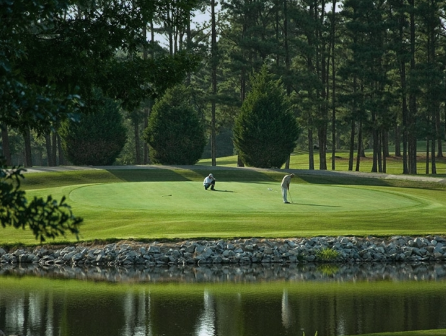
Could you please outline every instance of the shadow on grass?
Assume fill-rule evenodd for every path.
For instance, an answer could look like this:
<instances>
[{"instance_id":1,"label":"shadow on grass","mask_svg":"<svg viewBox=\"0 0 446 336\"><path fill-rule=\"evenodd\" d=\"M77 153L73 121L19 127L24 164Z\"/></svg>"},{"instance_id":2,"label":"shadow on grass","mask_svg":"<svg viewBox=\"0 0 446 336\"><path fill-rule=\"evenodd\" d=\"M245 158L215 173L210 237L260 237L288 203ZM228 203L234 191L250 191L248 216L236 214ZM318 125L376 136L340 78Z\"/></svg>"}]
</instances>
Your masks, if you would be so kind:
<instances>
[{"instance_id":1,"label":"shadow on grass","mask_svg":"<svg viewBox=\"0 0 446 336\"><path fill-rule=\"evenodd\" d=\"M252 170L222 169L221 168L213 172L211 167L209 170L197 169L166 169L160 168L158 169L111 169L106 171L118 179L127 182L135 182L186 181L202 181L209 173L213 173L216 179L217 183L221 181L226 182L275 182L286 173L262 172Z\"/></svg>"},{"instance_id":2,"label":"shadow on grass","mask_svg":"<svg viewBox=\"0 0 446 336\"><path fill-rule=\"evenodd\" d=\"M422 188L434 190L446 190L446 184L434 182L397 179L391 179L377 178L357 176L347 176L342 173L330 172L330 175L310 175L300 174L297 172L298 176L298 180L302 181L302 183L334 185L369 186L392 187L409 188L413 188L417 189Z\"/></svg>"},{"instance_id":3,"label":"shadow on grass","mask_svg":"<svg viewBox=\"0 0 446 336\"><path fill-rule=\"evenodd\" d=\"M175 170L165 169L111 169L106 171L119 179L123 181L130 182L149 182L172 181L189 181L193 180L191 176L186 176Z\"/></svg>"},{"instance_id":4,"label":"shadow on grass","mask_svg":"<svg viewBox=\"0 0 446 336\"><path fill-rule=\"evenodd\" d=\"M312 204L302 203L294 202L290 204L294 205L307 206L315 207L319 207L334 208L340 208L340 206L334 206L319 204Z\"/></svg>"},{"instance_id":5,"label":"shadow on grass","mask_svg":"<svg viewBox=\"0 0 446 336\"><path fill-rule=\"evenodd\" d=\"M391 182L382 179L372 178L368 178L352 176L346 176L342 174L337 175L339 176L332 175L328 176L318 175L298 175L298 178L307 183L314 184L325 184L329 185L333 184L342 185L357 185L380 186L392 186Z\"/></svg>"}]
</instances>

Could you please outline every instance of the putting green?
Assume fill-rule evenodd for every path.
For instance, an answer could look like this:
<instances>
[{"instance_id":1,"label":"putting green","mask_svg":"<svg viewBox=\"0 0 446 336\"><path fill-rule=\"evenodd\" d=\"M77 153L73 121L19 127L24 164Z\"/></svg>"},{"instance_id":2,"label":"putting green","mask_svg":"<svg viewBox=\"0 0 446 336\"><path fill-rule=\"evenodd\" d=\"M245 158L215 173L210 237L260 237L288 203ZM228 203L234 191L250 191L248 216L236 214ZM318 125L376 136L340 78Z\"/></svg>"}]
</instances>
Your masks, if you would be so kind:
<instances>
[{"instance_id":1,"label":"putting green","mask_svg":"<svg viewBox=\"0 0 446 336\"><path fill-rule=\"evenodd\" d=\"M296 184L291 186L292 204L286 205L282 203L281 188L275 183L253 183L223 182L217 183L217 191L205 191L201 182L184 181L186 182L133 182L84 185L73 188L68 196L73 207L77 204L89 207L117 210L129 210L179 212L189 213L194 212L250 212L259 213L263 212L298 213L318 212L385 211L403 211L408 208L425 207L432 204L421 199L410 196L381 187L317 185L311 184Z\"/></svg>"}]
</instances>

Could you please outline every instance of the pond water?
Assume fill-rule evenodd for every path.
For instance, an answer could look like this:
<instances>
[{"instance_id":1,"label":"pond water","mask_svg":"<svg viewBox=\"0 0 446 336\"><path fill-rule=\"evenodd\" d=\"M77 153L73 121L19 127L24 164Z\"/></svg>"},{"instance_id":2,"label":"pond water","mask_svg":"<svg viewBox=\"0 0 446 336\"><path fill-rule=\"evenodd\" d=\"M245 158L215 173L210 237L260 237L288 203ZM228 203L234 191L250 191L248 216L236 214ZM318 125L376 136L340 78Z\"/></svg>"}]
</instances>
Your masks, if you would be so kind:
<instances>
[{"instance_id":1,"label":"pond water","mask_svg":"<svg viewBox=\"0 0 446 336\"><path fill-rule=\"evenodd\" d=\"M446 264L386 264L318 265L308 264L301 266L274 265L197 267L121 268L106 269L96 268L55 267L45 269L37 266L0 266L0 328L8 335L53 336L162 336L238 336L313 335L317 332L318 336L357 335L368 333L436 329L446 329Z\"/></svg>"}]
</instances>

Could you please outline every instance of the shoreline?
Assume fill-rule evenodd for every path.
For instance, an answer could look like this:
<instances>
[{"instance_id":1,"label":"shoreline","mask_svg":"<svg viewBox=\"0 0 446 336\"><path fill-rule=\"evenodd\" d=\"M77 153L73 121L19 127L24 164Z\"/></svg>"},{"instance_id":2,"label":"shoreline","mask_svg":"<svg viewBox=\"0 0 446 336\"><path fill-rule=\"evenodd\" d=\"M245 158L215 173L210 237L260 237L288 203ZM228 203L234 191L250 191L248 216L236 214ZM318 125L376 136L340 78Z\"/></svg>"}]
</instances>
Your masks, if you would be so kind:
<instances>
[{"instance_id":1,"label":"shoreline","mask_svg":"<svg viewBox=\"0 0 446 336\"><path fill-rule=\"evenodd\" d=\"M0 265L10 265L31 264L43 266L96 266L100 267L133 266L153 267L158 266L211 265L287 264L325 263L402 262L437 262L446 261L446 236L435 236L418 237L404 236L380 237L359 237L351 236L275 239L252 238L246 239L190 240L141 242L125 240L109 244L82 243L59 246L45 245L41 246L0 248Z\"/></svg>"}]
</instances>

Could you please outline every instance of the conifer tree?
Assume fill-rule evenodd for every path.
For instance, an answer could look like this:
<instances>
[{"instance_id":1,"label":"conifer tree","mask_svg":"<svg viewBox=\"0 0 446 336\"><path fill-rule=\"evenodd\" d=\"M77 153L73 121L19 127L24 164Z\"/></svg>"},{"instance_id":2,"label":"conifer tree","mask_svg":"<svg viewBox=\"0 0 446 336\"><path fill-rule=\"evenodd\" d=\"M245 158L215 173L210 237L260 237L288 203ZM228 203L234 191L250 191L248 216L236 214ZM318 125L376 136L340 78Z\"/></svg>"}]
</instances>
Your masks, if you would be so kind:
<instances>
[{"instance_id":1,"label":"conifer tree","mask_svg":"<svg viewBox=\"0 0 446 336\"><path fill-rule=\"evenodd\" d=\"M180 85L169 90L165 94L162 99L156 102L148 121L148 126L144 133L144 138L148 142L151 161L158 164L168 164L193 165L199 160L202 154L206 141L204 134L204 129L196 112L192 107L189 101L190 94L185 86Z\"/></svg>"},{"instance_id":2,"label":"conifer tree","mask_svg":"<svg viewBox=\"0 0 446 336\"><path fill-rule=\"evenodd\" d=\"M240 113L235 122L234 131L234 143L244 164L251 166L265 168L279 168L285 163L289 156L295 148L299 133L297 123L290 111L290 107L286 96L280 81L274 80L267 70L266 66L263 66L260 72L251 79L252 89L248 94L242 105Z\"/></svg>"},{"instance_id":3,"label":"conifer tree","mask_svg":"<svg viewBox=\"0 0 446 336\"><path fill-rule=\"evenodd\" d=\"M82 116L80 122L68 121L63 124L59 132L62 139L62 146L69 161L76 165L112 165L124 146L127 138L126 131L123 125L122 118L117 104L112 99L104 97L98 90L93 98L89 103L92 112Z\"/></svg>"}]
</instances>

